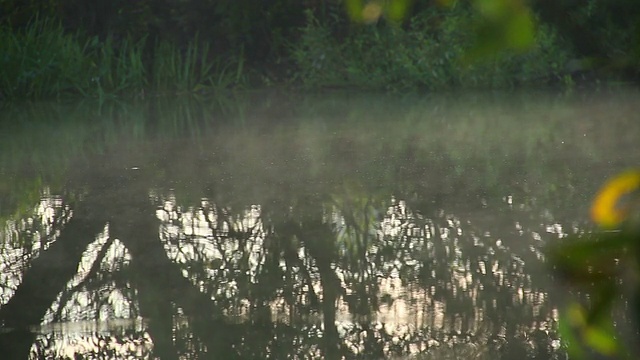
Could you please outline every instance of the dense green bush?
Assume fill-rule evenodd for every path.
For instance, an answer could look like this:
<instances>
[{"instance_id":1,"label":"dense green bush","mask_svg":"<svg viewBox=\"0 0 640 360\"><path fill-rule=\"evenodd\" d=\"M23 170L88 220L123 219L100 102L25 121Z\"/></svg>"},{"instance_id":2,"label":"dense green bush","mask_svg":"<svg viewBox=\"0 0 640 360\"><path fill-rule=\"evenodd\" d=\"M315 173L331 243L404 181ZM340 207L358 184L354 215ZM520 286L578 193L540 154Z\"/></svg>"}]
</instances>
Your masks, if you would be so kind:
<instances>
[{"instance_id":1,"label":"dense green bush","mask_svg":"<svg viewBox=\"0 0 640 360\"><path fill-rule=\"evenodd\" d=\"M595 57L606 63L611 61L617 62L626 57L633 57L637 60L640 49L640 2L633 0L586 0L582 1L566 0L558 0L554 1L539 1L531 2L531 6L539 13L543 21L556 27L575 49L580 57Z\"/></svg>"},{"instance_id":2,"label":"dense green bush","mask_svg":"<svg viewBox=\"0 0 640 360\"><path fill-rule=\"evenodd\" d=\"M412 17L404 27L388 23L354 26L342 40L331 34L329 25L321 23L310 14L299 41L293 49L292 55L298 67L298 79L308 87L325 86L329 87L346 85L363 88L395 90L412 89L428 89L433 90L454 87L499 87L546 82L551 78L560 76L570 56L569 48L549 26L540 25L535 45L525 52L506 51L477 61L465 61L465 54L474 42L472 27L475 13L461 6L451 10L429 9Z\"/></svg>"}]
</instances>

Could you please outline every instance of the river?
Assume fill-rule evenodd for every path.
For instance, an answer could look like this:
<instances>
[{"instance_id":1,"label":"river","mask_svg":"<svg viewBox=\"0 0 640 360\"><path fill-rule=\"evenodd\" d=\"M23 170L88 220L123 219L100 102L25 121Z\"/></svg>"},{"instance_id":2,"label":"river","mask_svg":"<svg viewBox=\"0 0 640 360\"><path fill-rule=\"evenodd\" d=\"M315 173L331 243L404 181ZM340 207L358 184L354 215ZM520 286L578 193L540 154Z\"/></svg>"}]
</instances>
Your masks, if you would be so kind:
<instances>
[{"instance_id":1,"label":"river","mask_svg":"<svg viewBox=\"0 0 640 360\"><path fill-rule=\"evenodd\" d=\"M566 346L558 332L558 319L572 291L554 275L544 249L570 235L592 229L587 213L593 196L608 177L640 163L640 92L632 89L569 92L525 91L410 96L342 93L304 94L258 92L206 98L159 98L125 102L67 101L3 104L0 122L0 351L11 358L312 359L566 359Z\"/></svg>"}]
</instances>

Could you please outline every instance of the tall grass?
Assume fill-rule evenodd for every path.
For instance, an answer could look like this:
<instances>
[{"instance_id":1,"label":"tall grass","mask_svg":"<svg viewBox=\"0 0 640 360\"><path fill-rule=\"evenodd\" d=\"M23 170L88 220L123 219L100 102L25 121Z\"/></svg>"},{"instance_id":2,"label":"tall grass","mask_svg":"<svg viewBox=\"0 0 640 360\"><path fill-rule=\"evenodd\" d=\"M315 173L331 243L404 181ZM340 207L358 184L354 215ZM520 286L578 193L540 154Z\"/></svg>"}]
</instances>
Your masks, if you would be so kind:
<instances>
[{"instance_id":1,"label":"tall grass","mask_svg":"<svg viewBox=\"0 0 640 360\"><path fill-rule=\"evenodd\" d=\"M172 91L183 93L208 91L214 89L227 88L242 82L243 63L241 57L235 65L235 72L229 70L233 68L231 61L224 64L224 60L211 61L210 45L205 42L200 42L197 35L193 40L189 42L184 50L168 42L158 42L155 47L153 84L158 91Z\"/></svg>"},{"instance_id":2,"label":"tall grass","mask_svg":"<svg viewBox=\"0 0 640 360\"><path fill-rule=\"evenodd\" d=\"M83 70L88 66L84 48L78 40L77 36L65 34L61 25L56 22L36 17L25 30L15 33L6 27L0 28L0 90L4 97L45 97L78 90L82 83L80 78Z\"/></svg>"},{"instance_id":3,"label":"tall grass","mask_svg":"<svg viewBox=\"0 0 640 360\"><path fill-rule=\"evenodd\" d=\"M183 49L169 42L156 42L152 58L145 51L149 50L146 37L136 39L130 36L119 39L109 36L103 40L96 37L87 38L78 33L66 33L59 22L36 16L24 29L16 32L5 26L0 28L0 98L47 98L70 94L104 99L110 97L143 95L150 92L209 92L241 85L245 78L242 58L227 62L211 52L209 44L201 41L196 37Z\"/></svg>"},{"instance_id":4,"label":"tall grass","mask_svg":"<svg viewBox=\"0 0 640 360\"><path fill-rule=\"evenodd\" d=\"M167 90L174 90L180 92L184 92L197 91L207 87L212 81L213 75L213 64L209 63L208 58L210 50L208 44L200 45L197 40L189 42L184 53L177 47L167 42L161 42L156 45L154 67L154 84L158 89Z\"/></svg>"},{"instance_id":5,"label":"tall grass","mask_svg":"<svg viewBox=\"0 0 640 360\"><path fill-rule=\"evenodd\" d=\"M142 94L147 87L148 83L143 59L146 37L135 42L130 36L116 43L113 37L108 37L103 43L99 42L97 38L93 38L90 44L87 48L95 61L90 64L90 70L87 74L92 74L89 80L92 84L88 84L89 94L93 93L98 95L101 98L125 93L132 94Z\"/></svg>"}]
</instances>

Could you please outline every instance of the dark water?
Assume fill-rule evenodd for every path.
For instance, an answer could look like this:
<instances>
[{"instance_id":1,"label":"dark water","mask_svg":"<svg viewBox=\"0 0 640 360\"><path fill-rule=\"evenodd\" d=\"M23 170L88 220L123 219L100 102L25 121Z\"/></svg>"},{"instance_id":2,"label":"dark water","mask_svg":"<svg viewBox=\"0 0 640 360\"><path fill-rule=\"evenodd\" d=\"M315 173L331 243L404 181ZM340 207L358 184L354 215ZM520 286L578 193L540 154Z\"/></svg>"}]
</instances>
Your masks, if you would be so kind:
<instances>
[{"instance_id":1,"label":"dark water","mask_svg":"<svg viewBox=\"0 0 640 360\"><path fill-rule=\"evenodd\" d=\"M567 286L555 279L545 258L545 246L571 234L589 229L588 212L591 197L606 178L640 161L640 93L628 90L564 94L531 93L400 97L340 94L301 96L293 94L257 94L211 99L155 99L130 103L40 103L3 106L0 122L0 348L2 358L311 359L566 359L565 345L557 332L558 316L569 295Z\"/></svg>"}]
</instances>

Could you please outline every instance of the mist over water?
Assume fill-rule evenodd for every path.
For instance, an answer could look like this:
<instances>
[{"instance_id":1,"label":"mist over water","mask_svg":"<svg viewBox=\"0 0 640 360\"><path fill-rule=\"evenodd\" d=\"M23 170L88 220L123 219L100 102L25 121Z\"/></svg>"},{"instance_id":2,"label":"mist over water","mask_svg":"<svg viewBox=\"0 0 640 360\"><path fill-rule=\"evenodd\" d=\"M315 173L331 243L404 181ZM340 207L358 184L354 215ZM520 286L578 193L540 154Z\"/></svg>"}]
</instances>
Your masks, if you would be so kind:
<instances>
[{"instance_id":1,"label":"mist over water","mask_svg":"<svg viewBox=\"0 0 640 360\"><path fill-rule=\"evenodd\" d=\"M640 94L632 89L566 93L529 92L400 96L335 93L311 95L263 93L206 99L156 99L135 103L42 103L7 105L0 117L0 349L14 358L109 358L366 359L399 358L432 359L565 359L565 347L557 331L558 316L572 289L555 278L545 256L545 246L568 235L591 230L588 211L592 197L605 179L640 161Z\"/></svg>"}]
</instances>

